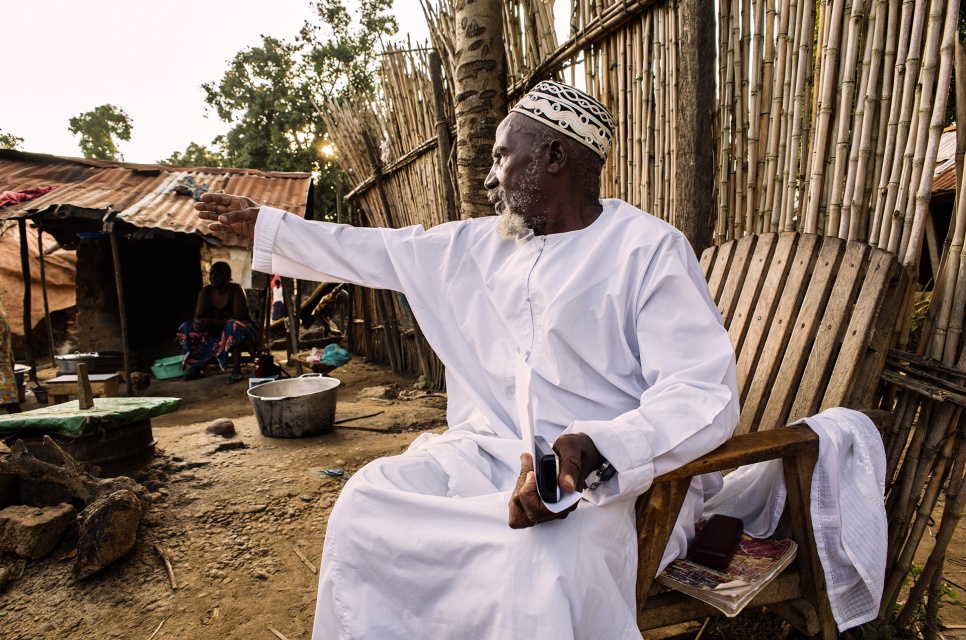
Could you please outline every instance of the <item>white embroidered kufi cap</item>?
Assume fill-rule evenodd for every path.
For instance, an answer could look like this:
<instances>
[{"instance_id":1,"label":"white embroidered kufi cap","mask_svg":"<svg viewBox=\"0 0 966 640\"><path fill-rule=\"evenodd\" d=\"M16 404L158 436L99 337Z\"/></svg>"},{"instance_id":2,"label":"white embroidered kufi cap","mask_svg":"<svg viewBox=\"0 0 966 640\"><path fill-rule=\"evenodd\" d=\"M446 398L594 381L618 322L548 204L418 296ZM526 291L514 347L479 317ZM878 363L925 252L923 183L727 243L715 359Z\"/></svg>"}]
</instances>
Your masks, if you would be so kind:
<instances>
[{"instance_id":1,"label":"white embroidered kufi cap","mask_svg":"<svg viewBox=\"0 0 966 640\"><path fill-rule=\"evenodd\" d=\"M571 86L552 81L542 81L529 91L511 111L527 116L574 139L595 151L604 161L611 145L614 126L613 117L605 106L593 97Z\"/></svg>"}]
</instances>

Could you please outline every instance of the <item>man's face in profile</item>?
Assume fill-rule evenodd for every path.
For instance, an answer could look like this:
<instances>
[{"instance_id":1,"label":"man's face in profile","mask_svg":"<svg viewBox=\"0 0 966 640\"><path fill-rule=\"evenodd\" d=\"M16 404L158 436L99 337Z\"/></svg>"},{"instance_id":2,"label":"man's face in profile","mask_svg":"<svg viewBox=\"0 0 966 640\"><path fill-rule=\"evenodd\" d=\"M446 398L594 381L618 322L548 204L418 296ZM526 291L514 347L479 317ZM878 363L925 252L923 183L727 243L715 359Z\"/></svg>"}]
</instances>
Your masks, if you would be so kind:
<instances>
[{"instance_id":1,"label":"man's face in profile","mask_svg":"<svg viewBox=\"0 0 966 640\"><path fill-rule=\"evenodd\" d=\"M540 190L538 154L543 145L538 144L535 128L541 125L517 114L510 114L498 127L493 152L493 165L484 184L488 190L488 198L501 218L500 233L503 238L518 237L532 227L533 212Z\"/></svg>"}]
</instances>

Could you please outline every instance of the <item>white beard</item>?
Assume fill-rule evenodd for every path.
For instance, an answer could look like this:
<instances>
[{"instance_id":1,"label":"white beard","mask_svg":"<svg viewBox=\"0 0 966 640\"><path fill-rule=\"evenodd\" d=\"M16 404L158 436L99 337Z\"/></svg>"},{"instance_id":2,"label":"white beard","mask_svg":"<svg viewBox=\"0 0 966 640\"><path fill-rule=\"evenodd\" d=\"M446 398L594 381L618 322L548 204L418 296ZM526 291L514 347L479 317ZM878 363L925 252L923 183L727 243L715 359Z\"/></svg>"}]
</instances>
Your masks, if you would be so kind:
<instances>
[{"instance_id":1,"label":"white beard","mask_svg":"<svg viewBox=\"0 0 966 640\"><path fill-rule=\"evenodd\" d=\"M525 235L529 229L523 216L517 213L509 211L500 214L498 228L498 232L501 238L509 240L519 238Z\"/></svg>"}]
</instances>

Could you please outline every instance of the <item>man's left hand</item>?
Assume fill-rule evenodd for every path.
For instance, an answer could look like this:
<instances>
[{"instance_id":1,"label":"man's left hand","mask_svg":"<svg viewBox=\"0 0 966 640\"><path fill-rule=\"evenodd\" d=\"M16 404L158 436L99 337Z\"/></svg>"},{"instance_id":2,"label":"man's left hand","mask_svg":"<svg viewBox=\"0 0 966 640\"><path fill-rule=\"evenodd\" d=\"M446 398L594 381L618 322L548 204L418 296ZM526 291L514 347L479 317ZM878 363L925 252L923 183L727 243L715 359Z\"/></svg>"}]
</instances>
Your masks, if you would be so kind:
<instances>
[{"instance_id":1,"label":"man's left hand","mask_svg":"<svg viewBox=\"0 0 966 640\"><path fill-rule=\"evenodd\" d=\"M583 491L585 478L602 464L604 459L590 437L583 433L563 435L554 442L553 448L560 461L560 471L557 481L560 488L563 492ZM577 506L576 504L560 513L553 513L544 505L537 492L532 456L525 452L521 457L521 471L509 503L509 527L514 528L526 528L549 520L566 518Z\"/></svg>"}]
</instances>

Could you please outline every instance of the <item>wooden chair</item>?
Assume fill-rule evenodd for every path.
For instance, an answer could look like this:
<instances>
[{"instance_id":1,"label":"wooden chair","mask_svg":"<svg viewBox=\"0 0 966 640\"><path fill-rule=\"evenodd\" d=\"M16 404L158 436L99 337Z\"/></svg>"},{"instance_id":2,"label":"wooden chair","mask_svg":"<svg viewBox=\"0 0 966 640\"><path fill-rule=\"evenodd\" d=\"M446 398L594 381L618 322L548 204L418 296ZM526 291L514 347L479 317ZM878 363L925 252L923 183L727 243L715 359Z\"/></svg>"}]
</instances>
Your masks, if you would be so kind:
<instances>
[{"instance_id":1,"label":"wooden chair","mask_svg":"<svg viewBox=\"0 0 966 640\"><path fill-rule=\"evenodd\" d=\"M805 425L777 428L835 405L866 410L871 404L902 303L905 276L894 255L863 244L806 234L784 233L748 237L706 250L701 257L702 267L736 351L741 413L735 436L715 451L655 480L651 489L637 500L639 558L637 596L639 625L643 631L718 614L712 606L659 586L654 580L669 535L693 476L771 459L782 458L788 494L785 516L799 548L796 560L748 606L767 605L806 635L832 640L838 636L828 600L823 571L817 558L809 507L810 480L818 455L818 436Z\"/></svg>"}]
</instances>

